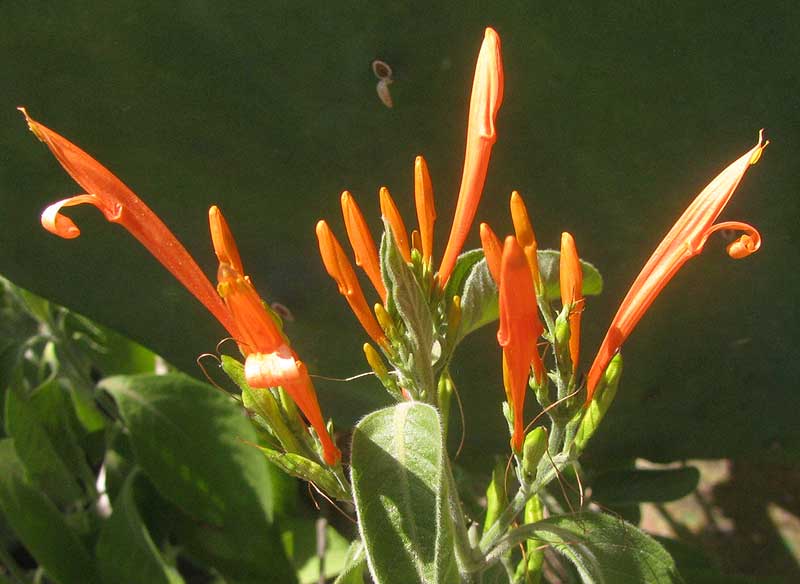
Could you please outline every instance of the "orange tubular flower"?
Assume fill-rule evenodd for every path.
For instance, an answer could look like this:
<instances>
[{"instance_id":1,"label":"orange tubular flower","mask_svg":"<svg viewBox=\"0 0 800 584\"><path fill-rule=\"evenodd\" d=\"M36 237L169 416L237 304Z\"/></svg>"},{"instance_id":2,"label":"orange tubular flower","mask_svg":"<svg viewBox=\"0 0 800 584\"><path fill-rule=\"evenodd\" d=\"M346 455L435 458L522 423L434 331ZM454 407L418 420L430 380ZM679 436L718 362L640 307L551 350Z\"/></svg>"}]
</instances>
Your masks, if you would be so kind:
<instances>
[{"instance_id":1,"label":"orange tubular flower","mask_svg":"<svg viewBox=\"0 0 800 584\"><path fill-rule=\"evenodd\" d=\"M441 285L445 285L453 269L475 215L486 177L492 147L496 140L495 119L503 99L503 72L499 37L493 29L487 28L478 59L471 94L465 160L456 210L448 241L439 271Z\"/></svg>"},{"instance_id":2,"label":"orange tubular flower","mask_svg":"<svg viewBox=\"0 0 800 584\"><path fill-rule=\"evenodd\" d=\"M583 276L578 254L573 237L569 233L563 232L561 240L560 267L560 288L562 305L571 307L568 320L570 331L569 349L574 372L576 370L579 356L580 342L580 328L583 297L582 292Z\"/></svg>"},{"instance_id":3,"label":"orange tubular flower","mask_svg":"<svg viewBox=\"0 0 800 584\"><path fill-rule=\"evenodd\" d=\"M379 192L381 213L383 218L388 222L392 230L400 251L405 261L410 263L411 259L408 234L405 225L393 199L389 191L386 187L381 187Z\"/></svg>"},{"instance_id":4,"label":"orange tubular flower","mask_svg":"<svg viewBox=\"0 0 800 584\"><path fill-rule=\"evenodd\" d=\"M324 220L317 222L316 231L320 251L327 273L336 281L339 291L345 298L364 329L373 340L382 346L387 346L387 340L383 331L369 308L355 273L343 249Z\"/></svg>"},{"instance_id":5,"label":"orange tubular flower","mask_svg":"<svg viewBox=\"0 0 800 584\"><path fill-rule=\"evenodd\" d=\"M510 204L510 210L517 240L523 248L532 276L535 287L539 290L540 284L540 279L538 265L538 247L535 236L524 201L518 191L513 191L511 195Z\"/></svg>"},{"instance_id":6,"label":"orange tubular flower","mask_svg":"<svg viewBox=\"0 0 800 584\"><path fill-rule=\"evenodd\" d=\"M415 178L415 203L421 237L421 250L424 262L429 263L432 257L434 226L436 216L432 184L426 162L422 156L417 156L415 160L414 172Z\"/></svg>"},{"instance_id":7,"label":"orange tubular flower","mask_svg":"<svg viewBox=\"0 0 800 584\"><path fill-rule=\"evenodd\" d=\"M19 108L23 113L31 131L46 144L65 170L87 193L65 199L51 205L42 213L41 222L45 229L63 238L72 239L80 236L80 230L71 219L60 212L63 207L90 204L98 208L109 222L118 223L140 242L171 274L209 310L233 337L238 337L238 330L234 321L211 283L184 247L151 209L143 202L120 180L91 156L63 137L29 117L24 108Z\"/></svg>"},{"instance_id":8,"label":"orange tubular flower","mask_svg":"<svg viewBox=\"0 0 800 584\"><path fill-rule=\"evenodd\" d=\"M360 209L352 196L348 191L344 191L341 196L341 206L346 229L356 260L356 264L363 269L381 298L385 302L387 293L381 277L377 247L370 233L365 219Z\"/></svg>"},{"instance_id":9,"label":"orange tubular flower","mask_svg":"<svg viewBox=\"0 0 800 584\"><path fill-rule=\"evenodd\" d=\"M219 260L218 281L218 291L233 317L240 331L239 346L245 356L245 374L248 384L255 388L283 387L316 431L323 448L323 457L328 464L335 465L342 455L331 439L324 422L314 388L304 364L290 346L275 320L265 307L248 276L243 274L243 268L235 241L224 217L215 205L209 209L209 223L215 252Z\"/></svg>"},{"instance_id":10,"label":"orange tubular flower","mask_svg":"<svg viewBox=\"0 0 800 584\"><path fill-rule=\"evenodd\" d=\"M527 389L531 363L540 360L537 348L537 340L544 329L539 319L535 291L532 278L524 252L515 238L509 235L505 240L501 262L499 292L499 319L500 323L497 335L498 342L503 349L504 381L506 392L514 413L514 431L511 443L514 452L521 452L524 438L524 402Z\"/></svg>"},{"instance_id":11,"label":"orange tubular flower","mask_svg":"<svg viewBox=\"0 0 800 584\"><path fill-rule=\"evenodd\" d=\"M502 247L499 239L492 229L485 223L480 223L480 236L485 257L489 271L495 283L500 284L501 269Z\"/></svg>"},{"instance_id":12,"label":"orange tubular flower","mask_svg":"<svg viewBox=\"0 0 800 584\"><path fill-rule=\"evenodd\" d=\"M757 230L748 224L737 222L714 223L730 199L748 168L757 162L767 144L760 132L758 144L732 163L709 184L703 190L681 216L656 249L635 280L619 308L600 347L588 374L586 405L590 402L599 381L606 367L646 311L664 287L687 260L701 253L710 234L721 229L732 229L745 232L727 247L728 254L735 259L740 259L758 250L761 243L761 237Z\"/></svg>"}]
</instances>

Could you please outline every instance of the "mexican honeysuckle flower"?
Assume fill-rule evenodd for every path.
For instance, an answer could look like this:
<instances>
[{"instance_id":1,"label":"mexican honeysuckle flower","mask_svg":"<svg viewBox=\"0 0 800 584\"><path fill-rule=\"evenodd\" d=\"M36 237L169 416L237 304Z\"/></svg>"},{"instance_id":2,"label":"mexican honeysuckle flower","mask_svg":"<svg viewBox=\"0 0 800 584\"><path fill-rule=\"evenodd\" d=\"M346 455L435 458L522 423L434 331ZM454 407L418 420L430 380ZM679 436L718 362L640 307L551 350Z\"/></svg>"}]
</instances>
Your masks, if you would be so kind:
<instances>
[{"instance_id":1,"label":"mexican honeysuckle flower","mask_svg":"<svg viewBox=\"0 0 800 584\"><path fill-rule=\"evenodd\" d=\"M714 232L723 229L743 231L742 235L727 246L727 252L733 259L741 259L758 250L761 244L761 237L758 231L750 225L735 221L715 222L730 199L747 170L758 161L767 143L760 132L758 143L732 163L704 188L675 223L651 256L633 283L612 321L588 374L586 405L590 402L606 367L658 295L686 261L701 253L709 236Z\"/></svg>"},{"instance_id":2,"label":"mexican honeysuckle flower","mask_svg":"<svg viewBox=\"0 0 800 584\"><path fill-rule=\"evenodd\" d=\"M210 208L210 219L213 243L220 263L218 289L214 287L185 248L154 212L119 179L91 156L65 138L34 120L21 108L33 133L47 145L65 170L87 192L50 205L42 214L41 221L44 228L60 237L71 239L80 236L80 230L71 219L61 213L62 208L82 204L96 205L108 221L122 225L214 315L236 341L246 358L245 373L251 387L283 387L313 426L321 442L324 460L331 465L338 463L341 454L330 438L321 414L314 389L305 366L298 358L243 271L242 263L231 233L217 207Z\"/></svg>"}]
</instances>

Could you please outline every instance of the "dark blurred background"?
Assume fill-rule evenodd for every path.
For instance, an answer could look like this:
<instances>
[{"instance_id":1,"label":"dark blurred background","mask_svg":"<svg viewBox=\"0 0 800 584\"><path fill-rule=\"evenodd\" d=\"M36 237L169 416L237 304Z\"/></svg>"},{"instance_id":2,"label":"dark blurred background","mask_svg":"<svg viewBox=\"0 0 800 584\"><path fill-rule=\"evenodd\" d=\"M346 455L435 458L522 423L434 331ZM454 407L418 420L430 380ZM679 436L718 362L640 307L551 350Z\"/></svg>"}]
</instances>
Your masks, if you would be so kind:
<instances>
[{"instance_id":1,"label":"dark blurred background","mask_svg":"<svg viewBox=\"0 0 800 584\"><path fill-rule=\"evenodd\" d=\"M573 232L581 255L598 266L605 278L604 294L586 303L582 360L586 368L617 306L639 269L688 202L723 168L754 144L761 127L772 143L747 176L722 217L752 223L764 236L762 251L742 261L729 260L719 234L669 285L624 347L626 370L619 396L589 455L608 464L640 457L661 462L701 457L766 462L757 475L769 478L770 489L749 486L741 505L773 496L775 477L795 477L800 450L798 379L798 180L796 158L800 148L800 5L795 2L677 2L469 3L343 2L332 4L293 2L0 2L0 222L0 273L20 285L85 314L138 340L197 377L196 356L213 348L224 333L207 313L119 227L105 224L94 208L70 210L84 235L68 242L42 231L37 218L46 204L80 191L26 128L16 105L87 150L115 172L163 218L212 277L215 267L206 220L207 207L218 203L235 232L246 267L263 295L288 307L296 318L286 329L316 374L343 378L366 370L360 348L365 337L319 261L313 224L324 216L344 238L338 196L345 187L354 193L376 234L380 225L377 189L386 184L413 225L413 156L426 156L437 196L439 258L444 247L460 179L472 72L485 25L501 35L506 85L495 148L478 217L503 234L511 229L507 208L510 190L519 189L528 203L541 248L557 246L561 230ZM466 446L460 461L468 466L508 449L494 327L485 327L459 349L453 372L466 409ZM341 429L386 400L372 380L349 384L320 380L317 385L324 409ZM394 69L393 110L377 99L372 60L384 59ZM797 514L799 502L783 504Z\"/></svg>"}]
</instances>

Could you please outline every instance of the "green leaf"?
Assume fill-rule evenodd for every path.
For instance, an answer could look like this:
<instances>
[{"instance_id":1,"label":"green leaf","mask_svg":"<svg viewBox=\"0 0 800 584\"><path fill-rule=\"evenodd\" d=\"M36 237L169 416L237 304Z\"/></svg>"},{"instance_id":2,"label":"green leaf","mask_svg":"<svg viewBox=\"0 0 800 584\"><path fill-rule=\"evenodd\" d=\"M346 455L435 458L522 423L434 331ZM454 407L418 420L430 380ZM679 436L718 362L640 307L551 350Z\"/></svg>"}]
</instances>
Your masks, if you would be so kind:
<instances>
[{"instance_id":1,"label":"green leaf","mask_svg":"<svg viewBox=\"0 0 800 584\"><path fill-rule=\"evenodd\" d=\"M634 469L616 470L603 473L592 481L593 498L604 504L613 505L646 502L667 502L679 499L693 492L697 486L701 475L697 468L690 466L671 469Z\"/></svg>"},{"instance_id":2,"label":"green leaf","mask_svg":"<svg viewBox=\"0 0 800 584\"><path fill-rule=\"evenodd\" d=\"M462 318L459 334L462 338L473 331L491 322L495 321L498 317L498 292L496 284L491 276L485 259L482 259L474 264L465 282L461 300Z\"/></svg>"},{"instance_id":3,"label":"green leaf","mask_svg":"<svg viewBox=\"0 0 800 584\"><path fill-rule=\"evenodd\" d=\"M448 512L448 488L441 426L437 410L419 402L405 402L367 415L355 428L352 443L352 476L354 497L362 539L365 545L371 573L377 584L424 582L432 584L459 581L454 555L453 529Z\"/></svg>"},{"instance_id":4,"label":"green leaf","mask_svg":"<svg viewBox=\"0 0 800 584\"><path fill-rule=\"evenodd\" d=\"M245 442L256 443L255 429L231 399L207 385L180 374L162 375L145 375L113 377L103 381L100 386L109 391L115 399L128 432L137 461L162 496L183 510L196 523L184 526L187 544L225 573L236 577L263 577L267 574L293 581L292 570L285 556L277 530L271 523L272 512L271 469L258 451Z\"/></svg>"},{"instance_id":5,"label":"green leaf","mask_svg":"<svg viewBox=\"0 0 800 584\"><path fill-rule=\"evenodd\" d=\"M181 584L183 580L177 571L165 562L151 536L139 512L139 502L141 498L139 484L146 480L139 471L134 471L127 478L120 493L113 502L113 513L103 525L95 551L99 570L105 582L113 582L117 584L138 584L142 582L157 584Z\"/></svg>"},{"instance_id":6,"label":"green leaf","mask_svg":"<svg viewBox=\"0 0 800 584\"><path fill-rule=\"evenodd\" d=\"M364 580L364 569L366 566L366 556L363 543L359 540L356 540L351 543L346 555L343 569L333 584L363 584Z\"/></svg>"},{"instance_id":7,"label":"green leaf","mask_svg":"<svg viewBox=\"0 0 800 584\"><path fill-rule=\"evenodd\" d=\"M540 275L544 284L544 294L547 300L551 301L560 299L560 252L556 250L539 250L537 255ZM582 292L584 296L600 295L603 288L603 280L599 271L589 262L580 259L583 275Z\"/></svg>"},{"instance_id":8,"label":"green leaf","mask_svg":"<svg viewBox=\"0 0 800 584\"><path fill-rule=\"evenodd\" d=\"M483 249L474 249L466 252L460 255L447 282L444 293L444 298L449 301L452 297L457 295L463 297L465 284L468 277L477 263L484 258Z\"/></svg>"},{"instance_id":9,"label":"green leaf","mask_svg":"<svg viewBox=\"0 0 800 584\"><path fill-rule=\"evenodd\" d=\"M561 515L519 528L520 532L528 533L530 539L539 545L547 545L570 560L586 584L674 584L683 582L669 553L654 539L642 531L618 518L606 514L586 512L573 515ZM516 538L513 534L509 541Z\"/></svg>"},{"instance_id":10,"label":"green leaf","mask_svg":"<svg viewBox=\"0 0 800 584\"><path fill-rule=\"evenodd\" d=\"M387 225L381 242L380 253L382 277L389 282L388 288L398 312L406 326L406 334L414 360L414 368L418 375L414 378L423 386L419 389L425 390L427 396L432 396L435 388L432 364L433 335L434 327L428 302L413 273L400 252L391 230Z\"/></svg>"},{"instance_id":11,"label":"green leaf","mask_svg":"<svg viewBox=\"0 0 800 584\"><path fill-rule=\"evenodd\" d=\"M297 571L299 584L316 584L319 580L319 558L317 554L317 522L312 520L297 518L287 519L281 521L283 542ZM346 565L350 543L331 526L326 524L325 531L324 573L326 579L336 576L342 572Z\"/></svg>"},{"instance_id":12,"label":"green leaf","mask_svg":"<svg viewBox=\"0 0 800 584\"><path fill-rule=\"evenodd\" d=\"M25 479L25 471L15 452L13 438L0 440L0 508L11 528L25 547L49 576L62 584L84 583L95 584L99 582L92 559L75 532L71 530L62 515L49 499Z\"/></svg>"},{"instance_id":13,"label":"green leaf","mask_svg":"<svg viewBox=\"0 0 800 584\"><path fill-rule=\"evenodd\" d=\"M6 396L5 411L5 425L7 434L15 439L17 456L24 465L32 482L44 491L59 505L71 503L85 495L81 483L91 485L94 481L94 476L87 463L76 434L77 421L74 416L71 403L57 379L50 379L35 390L25 399L16 391L9 391Z\"/></svg>"}]
</instances>

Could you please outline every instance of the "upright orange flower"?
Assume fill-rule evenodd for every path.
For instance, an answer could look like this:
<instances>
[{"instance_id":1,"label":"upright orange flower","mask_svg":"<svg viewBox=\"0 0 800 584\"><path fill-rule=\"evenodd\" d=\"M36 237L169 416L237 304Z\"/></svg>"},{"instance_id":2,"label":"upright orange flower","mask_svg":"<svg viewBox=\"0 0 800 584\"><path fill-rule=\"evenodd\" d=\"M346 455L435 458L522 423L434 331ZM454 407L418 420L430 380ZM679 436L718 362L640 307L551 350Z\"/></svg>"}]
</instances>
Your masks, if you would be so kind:
<instances>
[{"instance_id":1,"label":"upright orange flower","mask_svg":"<svg viewBox=\"0 0 800 584\"><path fill-rule=\"evenodd\" d=\"M213 206L209 211L209 222L215 252L219 260L218 281L218 291L234 318L240 332L239 345L245 357L245 374L248 384L255 388L283 387L315 429L323 448L323 455L327 464L334 465L340 460L341 453L333 443L325 425L314 388L305 365L294 351L273 317L267 310L248 276L243 274L243 268L235 241L225 219L217 207Z\"/></svg>"},{"instance_id":2,"label":"upright orange flower","mask_svg":"<svg viewBox=\"0 0 800 584\"><path fill-rule=\"evenodd\" d=\"M31 118L24 108L19 108L24 115L30 129L51 151L65 170L87 193L59 201L49 206L43 213L41 219L43 227L52 233L66 239L72 239L80 236L80 230L71 219L61 213L61 208L83 204L91 204L98 208L109 222L118 223L132 235L210 311L231 335L238 338L238 332L234 322L211 283L184 247L153 211L132 192L123 182L97 161L81 149L63 137Z\"/></svg>"},{"instance_id":3,"label":"upright orange flower","mask_svg":"<svg viewBox=\"0 0 800 584\"><path fill-rule=\"evenodd\" d=\"M761 244L761 237L757 230L748 224L733 221L714 223L730 199L748 168L757 162L767 144L760 132L758 143L751 149L733 162L706 186L681 216L653 253L635 280L619 308L600 347L588 374L586 404L590 402L605 368L660 292L687 260L701 253L709 236L717 230L730 229L745 232L726 248L728 253L733 259L740 259L758 250Z\"/></svg>"},{"instance_id":4,"label":"upright orange flower","mask_svg":"<svg viewBox=\"0 0 800 584\"><path fill-rule=\"evenodd\" d=\"M514 430L511 443L514 452L521 452L524 438L524 403L527 390L531 364L535 360L540 359L537 348L537 340L543 331L543 327L539 319L535 290L527 260L521 247L513 236L508 236L504 244L500 272L499 295L499 327L497 335L498 342L503 350L504 383L508 400L514 412Z\"/></svg>"},{"instance_id":5,"label":"upright orange flower","mask_svg":"<svg viewBox=\"0 0 800 584\"><path fill-rule=\"evenodd\" d=\"M580 349L580 328L583 297L582 293L583 277L582 270L574 240L571 234L563 232L561 242L560 265L560 287L562 306L571 307L568 319L570 331L569 347L573 370L576 371Z\"/></svg>"},{"instance_id":6,"label":"upright orange flower","mask_svg":"<svg viewBox=\"0 0 800 584\"><path fill-rule=\"evenodd\" d=\"M471 94L464 165L455 214L446 248L439 270L440 281L443 287L449 278L466 238L475 215L482 192L487 172L492 148L497 139L495 119L503 100L504 79L499 37L493 29L487 27L478 58Z\"/></svg>"}]
</instances>

